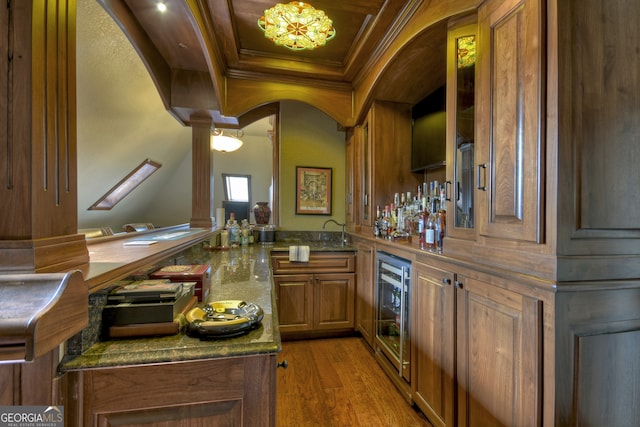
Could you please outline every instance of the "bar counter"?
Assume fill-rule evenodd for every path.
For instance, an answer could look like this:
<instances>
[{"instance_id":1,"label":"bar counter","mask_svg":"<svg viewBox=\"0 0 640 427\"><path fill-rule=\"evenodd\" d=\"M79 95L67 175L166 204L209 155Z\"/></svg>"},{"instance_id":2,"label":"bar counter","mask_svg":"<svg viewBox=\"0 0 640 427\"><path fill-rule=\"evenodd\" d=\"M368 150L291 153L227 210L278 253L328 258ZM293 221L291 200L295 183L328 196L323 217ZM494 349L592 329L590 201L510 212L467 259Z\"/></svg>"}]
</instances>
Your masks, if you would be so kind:
<instances>
[{"instance_id":1,"label":"bar counter","mask_svg":"<svg viewBox=\"0 0 640 427\"><path fill-rule=\"evenodd\" d=\"M199 251L197 255L191 254L188 259L189 263L200 264L207 263L212 266L211 288L208 301L232 300L241 300L259 305L264 310L264 316L259 326L244 335L228 338L203 339L187 336L184 330L178 334L169 336L141 338L113 339L96 343L77 356L66 355L59 367L60 372L114 366L122 366L190 360L274 353L280 352L281 346L269 262L270 247L257 244L227 250Z\"/></svg>"}]
</instances>

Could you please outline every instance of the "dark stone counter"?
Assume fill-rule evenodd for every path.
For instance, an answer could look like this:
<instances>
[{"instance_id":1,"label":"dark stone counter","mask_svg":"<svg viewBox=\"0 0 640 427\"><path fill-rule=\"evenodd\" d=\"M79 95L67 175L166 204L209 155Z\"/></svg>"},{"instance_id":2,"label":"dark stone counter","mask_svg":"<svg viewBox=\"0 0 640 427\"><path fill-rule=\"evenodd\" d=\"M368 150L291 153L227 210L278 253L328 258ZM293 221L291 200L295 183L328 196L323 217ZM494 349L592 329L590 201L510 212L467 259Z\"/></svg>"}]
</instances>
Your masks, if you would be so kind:
<instances>
[{"instance_id":1,"label":"dark stone counter","mask_svg":"<svg viewBox=\"0 0 640 427\"><path fill-rule=\"evenodd\" d=\"M252 245L224 251L203 251L200 246L182 254L181 261L186 264L212 264L212 277L209 301L226 300L242 300L258 304L264 310L264 317L259 327L241 336L230 338L222 338L203 340L181 333L170 336L142 338L103 340L92 345L78 355L68 354L59 366L60 371L77 370L111 366L121 366L238 356L279 352L281 348L280 338L269 262L270 246Z\"/></svg>"},{"instance_id":2,"label":"dark stone counter","mask_svg":"<svg viewBox=\"0 0 640 427\"><path fill-rule=\"evenodd\" d=\"M340 233L324 232L278 232L276 242L272 244L256 244L228 250L205 250L202 245L195 245L174 258L167 260L166 264L210 264L213 268L209 301L226 300L241 300L258 304L265 313L260 326L244 335L238 337L203 340L188 336L183 332L170 336L123 339L99 339L101 327L101 311L106 302L106 291L93 293L89 298L90 324L76 340L67 345L67 353L59 367L60 371L78 370L112 366L122 366L260 354L280 352L281 347L270 263L270 252L288 252L290 245L309 245L312 251L355 251L354 247L340 244Z\"/></svg>"}]
</instances>

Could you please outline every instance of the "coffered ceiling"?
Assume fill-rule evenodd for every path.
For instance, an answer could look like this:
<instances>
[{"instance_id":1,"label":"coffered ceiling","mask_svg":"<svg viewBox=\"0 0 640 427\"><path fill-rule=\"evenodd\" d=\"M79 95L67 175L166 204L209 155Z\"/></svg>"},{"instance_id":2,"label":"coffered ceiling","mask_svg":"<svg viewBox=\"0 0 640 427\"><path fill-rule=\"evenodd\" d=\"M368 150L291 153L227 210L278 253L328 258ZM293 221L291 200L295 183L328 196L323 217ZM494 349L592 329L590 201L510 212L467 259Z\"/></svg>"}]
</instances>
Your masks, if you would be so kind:
<instances>
[{"instance_id":1,"label":"coffered ceiling","mask_svg":"<svg viewBox=\"0 0 640 427\"><path fill-rule=\"evenodd\" d=\"M324 46L311 51L292 51L267 40L257 23L264 11L275 4L275 0L162 0L167 6L167 12L160 12L156 7L159 0L97 0L119 25L138 52L150 73L167 109L182 123L189 124L193 115L210 115L217 126L240 127L277 110L277 99L315 100L316 105L345 125L352 121L353 90L365 76L368 65L374 60L414 5L421 2L413 0L310 0L314 7L323 10L333 21L337 36ZM430 44L444 47L443 31L438 31L438 38L430 37Z\"/></svg>"}]
</instances>

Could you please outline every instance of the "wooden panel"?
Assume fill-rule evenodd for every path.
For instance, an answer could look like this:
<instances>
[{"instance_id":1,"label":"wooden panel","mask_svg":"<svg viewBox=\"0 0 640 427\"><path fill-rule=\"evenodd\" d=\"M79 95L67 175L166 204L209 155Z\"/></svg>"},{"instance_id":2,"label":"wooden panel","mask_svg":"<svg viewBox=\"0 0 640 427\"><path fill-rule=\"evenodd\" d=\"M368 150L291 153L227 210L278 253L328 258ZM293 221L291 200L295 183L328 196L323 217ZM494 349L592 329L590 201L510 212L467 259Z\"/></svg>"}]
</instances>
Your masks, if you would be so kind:
<instances>
[{"instance_id":1,"label":"wooden panel","mask_svg":"<svg viewBox=\"0 0 640 427\"><path fill-rule=\"evenodd\" d=\"M275 425L275 355L260 355L236 358L203 360L165 364L107 368L93 370L68 372L65 385L65 413L67 425L98 426L173 426L244 425Z\"/></svg>"},{"instance_id":2,"label":"wooden panel","mask_svg":"<svg viewBox=\"0 0 640 427\"><path fill-rule=\"evenodd\" d=\"M0 197L3 201L0 205L0 237L6 240L31 237L31 178L31 59L31 29L32 2L11 2L0 11L1 28L9 29L9 16L13 18L11 37L9 31L3 31L0 37L1 48L4 53L0 59L0 64L3 70L0 74L0 143L1 150L0 161ZM13 61L8 60L11 51L15 57ZM14 60L21 55L21 60Z\"/></svg>"},{"instance_id":3,"label":"wooden panel","mask_svg":"<svg viewBox=\"0 0 640 427\"><path fill-rule=\"evenodd\" d=\"M371 205L375 213L375 206L389 204L393 199L395 193L402 189L413 191L422 181L411 172L411 105L405 104L375 101L369 115L369 131L371 140L372 172L373 197Z\"/></svg>"},{"instance_id":4,"label":"wooden panel","mask_svg":"<svg viewBox=\"0 0 640 427\"><path fill-rule=\"evenodd\" d=\"M631 278L639 277L638 251L640 235L640 217L636 214L640 209L640 175L636 172L640 150L638 140L640 133L640 57L636 54L640 48L640 33L628 30L629 17L640 15L640 3L623 0L593 0L586 2L573 0L558 2L558 110L559 166L558 170L559 206L559 253L569 255L623 255L612 259L595 259L599 266L590 270L588 278L595 274L604 279L619 277L621 271L626 270L623 276ZM591 262L588 258L584 264L572 268L581 273Z\"/></svg>"},{"instance_id":5,"label":"wooden panel","mask_svg":"<svg viewBox=\"0 0 640 427\"><path fill-rule=\"evenodd\" d=\"M368 344L373 348L373 343L375 335L374 319L375 315L374 302L375 294L374 273L375 269L374 258L374 249L372 245L364 242L357 244L356 265L357 272L356 281L356 305L355 309L356 321L356 328L362 335Z\"/></svg>"},{"instance_id":6,"label":"wooden panel","mask_svg":"<svg viewBox=\"0 0 640 427\"><path fill-rule=\"evenodd\" d=\"M454 304L453 273L419 263L414 263L414 280L412 286L411 312L412 316L411 342L414 352L412 356L412 396L416 404L427 416L435 427L454 426L454 321L455 309Z\"/></svg>"},{"instance_id":7,"label":"wooden panel","mask_svg":"<svg viewBox=\"0 0 640 427\"><path fill-rule=\"evenodd\" d=\"M314 327L317 329L350 329L354 328L355 291L355 274L322 274L314 276Z\"/></svg>"},{"instance_id":8,"label":"wooden panel","mask_svg":"<svg viewBox=\"0 0 640 427\"><path fill-rule=\"evenodd\" d=\"M478 99L487 100L477 105L478 158L477 162L480 173L478 188L487 187L477 191L479 228L482 235L519 241L541 243L543 219L541 215L544 184L541 154L544 148L543 119L543 37L539 3L534 0L513 0L505 2L488 1L479 10L478 61Z\"/></svg>"},{"instance_id":9,"label":"wooden panel","mask_svg":"<svg viewBox=\"0 0 640 427\"><path fill-rule=\"evenodd\" d=\"M339 252L335 253L327 252L311 252L308 262L295 262L289 261L289 255L272 255L272 267L274 275L282 274L317 273L330 273L355 272L355 255L352 253Z\"/></svg>"},{"instance_id":10,"label":"wooden panel","mask_svg":"<svg viewBox=\"0 0 640 427\"><path fill-rule=\"evenodd\" d=\"M541 369L541 346L539 342L542 328L541 305L539 301L469 278L459 276L457 296L457 328L458 358L457 362L458 384L458 426L541 425Z\"/></svg>"},{"instance_id":11,"label":"wooden panel","mask_svg":"<svg viewBox=\"0 0 640 427\"><path fill-rule=\"evenodd\" d=\"M556 402L555 425L637 425L640 418L640 409L637 404L640 399L640 386L637 380L640 369L640 322L637 309L640 298L640 284L636 282L601 282L597 284L599 290L572 292L570 288L559 293L557 302L556 363Z\"/></svg>"},{"instance_id":12,"label":"wooden panel","mask_svg":"<svg viewBox=\"0 0 640 427\"><path fill-rule=\"evenodd\" d=\"M191 117L192 133L192 209L190 223L190 227L199 227L210 228L214 224L212 208L213 207L211 186L212 182L212 160L210 144L210 136L212 121L210 117ZM223 227L223 224L215 224L219 227Z\"/></svg>"},{"instance_id":13,"label":"wooden panel","mask_svg":"<svg viewBox=\"0 0 640 427\"><path fill-rule=\"evenodd\" d=\"M636 425L640 419L640 408L637 404L640 398L640 387L637 380L640 369L640 359L637 352L640 348L640 322L635 321L624 326L634 329L630 331L625 330L596 334L590 332L578 335L576 345L577 366L575 382L577 386L574 419L570 422L575 425L606 425L615 426ZM633 355L627 350L631 348L636 350Z\"/></svg>"},{"instance_id":14,"label":"wooden panel","mask_svg":"<svg viewBox=\"0 0 640 427\"><path fill-rule=\"evenodd\" d=\"M209 362L161 364L97 370L86 372L85 392L85 405L94 413L131 410L151 407L189 404L201 399L200 395L206 390L208 401L219 400L229 400L242 398L244 391L244 359L224 359ZM169 379L171 384L168 388Z\"/></svg>"},{"instance_id":15,"label":"wooden panel","mask_svg":"<svg viewBox=\"0 0 640 427\"><path fill-rule=\"evenodd\" d=\"M181 427L225 425L242 426L242 401L237 399L228 401L189 405L180 405L134 411L116 412L97 415L97 426L108 426L131 427L137 426L154 427Z\"/></svg>"},{"instance_id":16,"label":"wooden panel","mask_svg":"<svg viewBox=\"0 0 640 427\"><path fill-rule=\"evenodd\" d=\"M313 325L313 315L312 275L288 275L284 276L274 276L274 281L276 293L278 313L278 318L281 332L285 333L288 331L304 331L312 329Z\"/></svg>"}]
</instances>

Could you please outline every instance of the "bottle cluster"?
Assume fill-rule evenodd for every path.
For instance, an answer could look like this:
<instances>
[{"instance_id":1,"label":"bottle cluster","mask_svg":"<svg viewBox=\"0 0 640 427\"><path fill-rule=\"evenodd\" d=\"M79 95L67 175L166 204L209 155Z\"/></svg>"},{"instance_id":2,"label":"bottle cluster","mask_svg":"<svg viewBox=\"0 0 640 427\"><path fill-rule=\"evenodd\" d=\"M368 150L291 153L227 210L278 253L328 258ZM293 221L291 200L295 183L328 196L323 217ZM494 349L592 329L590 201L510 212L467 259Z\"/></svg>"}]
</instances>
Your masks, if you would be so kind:
<instances>
[{"instance_id":1,"label":"bottle cluster","mask_svg":"<svg viewBox=\"0 0 640 427\"><path fill-rule=\"evenodd\" d=\"M445 187L434 180L417 187L417 194L413 197L411 192L401 193L395 193L393 202L386 204L382 210L380 205L377 206L376 217L374 225L374 236L392 239L418 236L421 249L436 252L441 252L446 229L446 202Z\"/></svg>"},{"instance_id":2,"label":"bottle cluster","mask_svg":"<svg viewBox=\"0 0 640 427\"><path fill-rule=\"evenodd\" d=\"M225 227L221 234L221 246L225 248L229 246L233 248L254 243L254 239L253 228L251 224L249 224L248 220L244 219L238 225L235 215L232 211Z\"/></svg>"}]
</instances>

